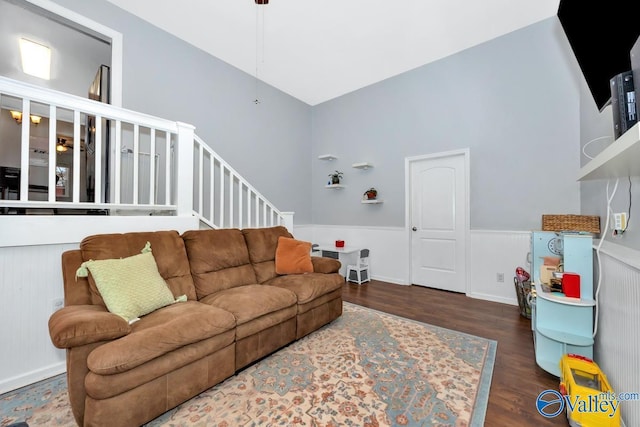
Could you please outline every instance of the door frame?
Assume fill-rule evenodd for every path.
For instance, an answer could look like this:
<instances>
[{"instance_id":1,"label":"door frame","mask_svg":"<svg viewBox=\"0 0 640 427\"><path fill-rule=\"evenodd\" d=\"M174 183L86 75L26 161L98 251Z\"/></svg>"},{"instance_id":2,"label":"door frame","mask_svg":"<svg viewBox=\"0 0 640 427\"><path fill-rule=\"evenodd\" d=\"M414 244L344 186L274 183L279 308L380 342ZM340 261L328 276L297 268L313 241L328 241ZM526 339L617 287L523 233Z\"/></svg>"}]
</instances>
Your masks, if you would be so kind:
<instances>
[{"instance_id":1,"label":"door frame","mask_svg":"<svg viewBox=\"0 0 640 427\"><path fill-rule=\"evenodd\" d=\"M96 33L101 35L103 40L110 42L111 48L111 85L110 89L111 93L111 105L118 107L122 107L123 73L123 37L121 33L62 6L49 0L27 0L25 1L39 7L51 13L62 17L78 25L89 29Z\"/></svg>"},{"instance_id":2,"label":"door frame","mask_svg":"<svg viewBox=\"0 0 640 427\"><path fill-rule=\"evenodd\" d=\"M465 273L465 293L467 296L469 292L470 274L470 179L470 148L462 149L409 157L405 157L405 221L406 243L408 250L405 281L407 285L412 285L412 241L411 218L412 210L411 189L411 168L412 164L419 161L458 156L462 155L464 159L465 186L464 227L465 248L464 251Z\"/></svg>"}]
</instances>

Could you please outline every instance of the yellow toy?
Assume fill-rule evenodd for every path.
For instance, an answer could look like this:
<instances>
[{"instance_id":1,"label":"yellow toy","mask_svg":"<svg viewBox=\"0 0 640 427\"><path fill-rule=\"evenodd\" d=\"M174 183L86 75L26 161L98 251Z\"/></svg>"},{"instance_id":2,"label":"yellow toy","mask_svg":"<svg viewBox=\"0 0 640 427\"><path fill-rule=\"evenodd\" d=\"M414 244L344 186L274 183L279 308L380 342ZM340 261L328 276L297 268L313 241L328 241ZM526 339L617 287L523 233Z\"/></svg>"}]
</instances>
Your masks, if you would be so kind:
<instances>
[{"instance_id":1,"label":"yellow toy","mask_svg":"<svg viewBox=\"0 0 640 427\"><path fill-rule=\"evenodd\" d=\"M564 396L569 424L573 427L620 427L620 404L605 375L594 361L586 357L575 354L564 354L560 361L560 393Z\"/></svg>"}]
</instances>

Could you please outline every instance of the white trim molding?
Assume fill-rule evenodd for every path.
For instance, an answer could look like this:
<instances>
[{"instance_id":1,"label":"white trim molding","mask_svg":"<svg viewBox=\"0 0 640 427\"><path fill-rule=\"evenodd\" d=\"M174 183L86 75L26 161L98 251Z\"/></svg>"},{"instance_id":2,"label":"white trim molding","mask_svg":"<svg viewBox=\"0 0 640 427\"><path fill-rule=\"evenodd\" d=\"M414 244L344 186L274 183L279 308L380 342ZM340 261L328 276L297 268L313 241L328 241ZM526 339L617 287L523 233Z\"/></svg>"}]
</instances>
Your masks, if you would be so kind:
<instances>
[{"instance_id":1,"label":"white trim molding","mask_svg":"<svg viewBox=\"0 0 640 427\"><path fill-rule=\"evenodd\" d=\"M198 219L194 216L166 216L156 215L146 216L58 215L2 215L3 232L0 241L0 248L13 247L64 244L77 244L85 237L93 234L118 233L134 231L176 230L180 232L199 228Z\"/></svg>"},{"instance_id":2,"label":"white trim molding","mask_svg":"<svg viewBox=\"0 0 640 427\"><path fill-rule=\"evenodd\" d=\"M406 268L404 283L411 284L412 280L411 274L412 268L411 262L412 258L411 248L412 242L411 217L411 163L424 160L456 156L462 155L464 157L465 181L465 236L466 244L464 257L466 266L465 288L468 295L471 284L471 279L469 266L470 258L469 246L470 233L470 148L462 149L408 157L405 158L405 227L407 254L407 258L405 262Z\"/></svg>"},{"instance_id":3,"label":"white trim molding","mask_svg":"<svg viewBox=\"0 0 640 427\"><path fill-rule=\"evenodd\" d=\"M101 35L104 40L110 43L111 47L111 105L122 107L123 75L123 38L122 34L106 26L48 0L25 0L28 2L45 10L93 31Z\"/></svg>"}]
</instances>

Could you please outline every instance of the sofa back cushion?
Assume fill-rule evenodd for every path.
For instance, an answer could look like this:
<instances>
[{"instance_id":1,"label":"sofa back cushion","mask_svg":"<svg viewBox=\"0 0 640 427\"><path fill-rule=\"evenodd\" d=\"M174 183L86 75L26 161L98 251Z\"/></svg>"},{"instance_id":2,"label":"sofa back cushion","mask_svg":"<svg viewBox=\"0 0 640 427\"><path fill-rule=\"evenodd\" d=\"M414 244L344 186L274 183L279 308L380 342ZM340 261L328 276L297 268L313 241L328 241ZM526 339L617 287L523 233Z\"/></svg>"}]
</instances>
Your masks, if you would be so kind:
<instances>
[{"instance_id":1,"label":"sofa back cushion","mask_svg":"<svg viewBox=\"0 0 640 427\"><path fill-rule=\"evenodd\" d=\"M279 237L283 236L291 238L293 237L284 226L274 226L276 227L256 228L248 228L242 230L249 252L249 257L253 266L258 283L263 283L270 279L277 276L275 265L275 256Z\"/></svg>"},{"instance_id":2,"label":"sofa back cushion","mask_svg":"<svg viewBox=\"0 0 640 427\"><path fill-rule=\"evenodd\" d=\"M223 290L245 285L257 283L253 268L250 262L248 250L242 232L238 229L217 229L215 230L191 230L182 234L188 257L198 299Z\"/></svg>"},{"instance_id":3,"label":"sofa back cushion","mask_svg":"<svg viewBox=\"0 0 640 427\"><path fill-rule=\"evenodd\" d=\"M117 234L105 234L89 236L80 243L80 249L83 261L126 258L131 256L140 254L146 243L150 242L154 258L161 276L166 282L174 297L186 295L189 300L196 300L195 286L191 274L184 243L177 231L157 231L155 232L136 232ZM92 296L92 303L105 305L90 275L89 280Z\"/></svg>"}]
</instances>

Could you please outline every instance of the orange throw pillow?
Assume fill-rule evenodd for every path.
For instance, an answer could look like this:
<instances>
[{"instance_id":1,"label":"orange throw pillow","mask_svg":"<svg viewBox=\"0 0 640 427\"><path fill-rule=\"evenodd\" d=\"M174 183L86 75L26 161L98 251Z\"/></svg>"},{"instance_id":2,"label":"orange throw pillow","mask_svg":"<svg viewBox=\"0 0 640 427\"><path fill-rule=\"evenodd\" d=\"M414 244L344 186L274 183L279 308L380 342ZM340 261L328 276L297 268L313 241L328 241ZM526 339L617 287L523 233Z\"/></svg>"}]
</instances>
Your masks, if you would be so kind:
<instances>
[{"instance_id":1,"label":"orange throw pillow","mask_svg":"<svg viewBox=\"0 0 640 427\"><path fill-rule=\"evenodd\" d=\"M275 265L276 273L281 275L288 274L296 274L309 273L313 272L313 266L310 253L311 249L311 243L294 239L289 237L279 236L275 257Z\"/></svg>"}]
</instances>

